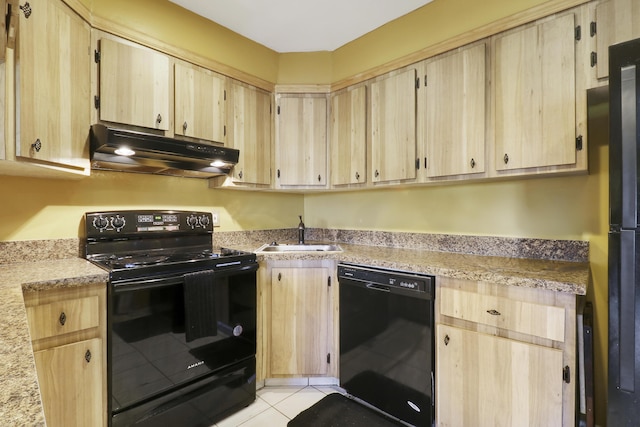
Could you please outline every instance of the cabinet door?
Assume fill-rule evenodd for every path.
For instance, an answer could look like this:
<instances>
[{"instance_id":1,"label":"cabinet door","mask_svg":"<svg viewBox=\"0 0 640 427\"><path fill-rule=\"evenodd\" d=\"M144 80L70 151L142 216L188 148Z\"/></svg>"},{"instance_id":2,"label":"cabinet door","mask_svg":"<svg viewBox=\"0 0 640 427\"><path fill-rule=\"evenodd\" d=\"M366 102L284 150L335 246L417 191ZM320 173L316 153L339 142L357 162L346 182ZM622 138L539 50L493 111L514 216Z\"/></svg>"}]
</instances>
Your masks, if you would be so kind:
<instances>
[{"instance_id":1,"label":"cabinet door","mask_svg":"<svg viewBox=\"0 0 640 427\"><path fill-rule=\"evenodd\" d=\"M169 109L170 65L168 57L154 51L118 42L110 39L102 38L100 44L100 120L168 131L170 123Z\"/></svg>"},{"instance_id":2,"label":"cabinet door","mask_svg":"<svg viewBox=\"0 0 640 427\"><path fill-rule=\"evenodd\" d=\"M102 426L106 417L103 411L102 365L102 339L95 338L88 340L34 352L39 385L41 392L47 426L53 427L84 426Z\"/></svg>"},{"instance_id":3,"label":"cabinet door","mask_svg":"<svg viewBox=\"0 0 640 427\"><path fill-rule=\"evenodd\" d=\"M280 186L326 186L327 158L327 102L325 97L292 97L282 96L278 103L278 133L276 153L277 157L277 177Z\"/></svg>"},{"instance_id":4,"label":"cabinet door","mask_svg":"<svg viewBox=\"0 0 640 427\"><path fill-rule=\"evenodd\" d=\"M503 426L562 426L562 351L545 347L482 334L448 326L438 325L436 339L436 388L438 425L443 427L466 426L490 427Z\"/></svg>"},{"instance_id":5,"label":"cabinet door","mask_svg":"<svg viewBox=\"0 0 640 427\"><path fill-rule=\"evenodd\" d=\"M326 375L328 370L327 356L330 352L329 339L329 294L328 279L330 274L328 268L272 268L270 348L270 370L272 375L295 375L299 376Z\"/></svg>"},{"instance_id":6,"label":"cabinet door","mask_svg":"<svg viewBox=\"0 0 640 427\"><path fill-rule=\"evenodd\" d=\"M246 183L270 185L271 181L271 96L267 93L235 83L230 83L233 120L230 136L230 145L240 151L239 160L233 170L233 180Z\"/></svg>"},{"instance_id":7,"label":"cabinet door","mask_svg":"<svg viewBox=\"0 0 640 427\"><path fill-rule=\"evenodd\" d=\"M354 184L366 182L366 86L359 87L341 92L332 96L331 121L331 181L332 185Z\"/></svg>"},{"instance_id":8,"label":"cabinet door","mask_svg":"<svg viewBox=\"0 0 640 427\"><path fill-rule=\"evenodd\" d=\"M495 44L495 116L496 170L504 170L576 164L576 116L574 14L568 14L540 24L497 38Z\"/></svg>"},{"instance_id":9,"label":"cabinet door","mask_svg":"<svg viewBox=\"0 0 640 427\"><path fill-rule=\"evenodd\" d=\"M16 118L17 140L17 156L62 165L81 170L89 171L88 131L90 124L90 28L85 22L61 1L55 0L30 0L31 12L28 18L20 11L17 58L18 98L19 105Z\"/></svg>"},{"instance_id":10,"label":"cabinet door","mask_svg":"<svg viewBox=\"0 0 640 427\"><path fill-rule=\"evenodd\" d=\"M174 115L174 132L180 135L223 143L226 142L226 87L224 78L208 70L193 66L177 63L174 67L175 100Z\"/></svg>"},{"instance_id":11,"label":"cabinet door","mask_svg":"<svg viewBox=\"0 0 640 427\"><path fill-rule=\"evenodd\" d=\"M425 121L424 126L425 137L422 143L426 144L427 162L427 176L432 177L485 172L485 91L486 87L485 68L485 45L481 44L429 62L425 66L425 90L421 92L425 99L426 107L419 119Z\"/></svg>"},{"instance_id":12,"label":"cabinet door","mask_svg":"<svg viewBox=\"0 0 640 427\"><path fill-rule=\"evenodd\" d=\"M611 45L635 39L640 37L640 1L636 0L610 0L605 2L599 3L596 7L596 13L597 31L596 35L597 43L597 78L608 78L609 55L608 48Z\"/></svg>"},{"instance_id":13,"label":"cabinet door","mask_svg":"<svg viewBox=\"0 0 640 427\"><path fill-rule=\"evenodd\" d=\"M373 182L379 182L412 179L416 178L416 71L412 69L375 82L371 84L372 155Z\"/></svg>"}]
</instances>

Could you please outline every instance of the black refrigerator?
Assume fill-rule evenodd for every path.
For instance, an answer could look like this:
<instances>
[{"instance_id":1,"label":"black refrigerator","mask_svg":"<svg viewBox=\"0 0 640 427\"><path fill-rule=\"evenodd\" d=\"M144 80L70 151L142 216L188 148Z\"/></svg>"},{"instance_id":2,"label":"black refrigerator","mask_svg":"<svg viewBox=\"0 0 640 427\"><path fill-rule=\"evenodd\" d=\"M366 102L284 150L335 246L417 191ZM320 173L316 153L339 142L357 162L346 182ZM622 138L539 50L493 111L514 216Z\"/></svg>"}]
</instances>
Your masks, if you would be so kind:
<instances>
[{"instance_id":1,"label":"black refrigerator","mask_svg":"<svg viewBox=\"0 0 640 427\"><path fill-rule=\"evenodd\" d=\"M609 244L609 353L607 426L638 426L640 422L640 207L638 203L640 199L640 91L640 39L611 46L609 50L609 126L610 148L610 221Z\"/></svg>"}]
</instances>

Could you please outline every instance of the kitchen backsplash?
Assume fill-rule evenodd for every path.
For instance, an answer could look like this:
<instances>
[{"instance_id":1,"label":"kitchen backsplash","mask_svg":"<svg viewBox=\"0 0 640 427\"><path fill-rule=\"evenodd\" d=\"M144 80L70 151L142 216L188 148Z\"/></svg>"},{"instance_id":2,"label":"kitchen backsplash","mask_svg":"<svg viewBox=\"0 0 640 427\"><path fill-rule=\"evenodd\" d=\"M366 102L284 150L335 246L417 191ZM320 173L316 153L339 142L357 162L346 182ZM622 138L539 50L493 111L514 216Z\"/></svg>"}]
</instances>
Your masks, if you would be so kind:
<instances>
[{"instance_id":1,"label":"kitchen backsplash","mask_svg":"<svg viewBox=\"0 0 640 427\"><path fill-rule=\"evenodd\" d=\"M398 232L307 228L305 236L306 241L318 241L362 245L393 247L489 256L554 260L577 262L589 262L589 241L498 237ZM30 262L47 259L60 259L84 256L81 241L75 238L68 239L38 240L0 242L0 263ZM218 246L231 247L237 246L257 248L263 244L272 242L285 243L297 242L297 228L287 229L259 230L223 232L214 232L214 244Z\"/></svg>"}]
</instances>

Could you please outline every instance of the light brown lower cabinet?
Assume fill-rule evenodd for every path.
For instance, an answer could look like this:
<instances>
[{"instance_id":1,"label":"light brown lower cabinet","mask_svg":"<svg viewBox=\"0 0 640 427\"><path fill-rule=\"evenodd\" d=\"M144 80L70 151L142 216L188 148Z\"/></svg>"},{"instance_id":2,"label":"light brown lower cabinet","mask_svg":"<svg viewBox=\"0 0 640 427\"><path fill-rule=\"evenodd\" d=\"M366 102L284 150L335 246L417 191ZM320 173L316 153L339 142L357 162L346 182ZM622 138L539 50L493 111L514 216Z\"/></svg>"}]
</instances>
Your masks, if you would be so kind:
<instances>
[{"instance_id":1,"label":"light brown lower cabinet","mask_svg":"<svg viewBox=\"0 0 640 427\"><path fill-rule=\"evenodd\" d=\"M107 426L106 377L106 284L101 284L41 291L25 291L24 296L40 390L47 427L65 426Z\"/></svg>"},{"instance_id":2,"label":"light brown lower cabinet","mask_svg":"<svg viewBox=\"0 0 640 427\"><path fill-rule=\"evenodd\" d=\"M265 309L260 316L259 328L263 338L259 344L263 350L262 365L259 361L258 378L337 377L337 282L335 278L335 262L330 260L306 261L269 261L260 267L260 296L263 300L259 305Z\"/></svg>"},{"instance_id":3,"label":"light brown lower cabinet","mask_svg":"<svg viewBox=\"0 0 640 427\"><path fill-rule=\"evenodd\" d=\"M562 351L546 347L478 333L440 324L437 328L437 358L438 362L437 389L439 426L552 426L562 426ZM456 395L455 399L447 398Z\"/></svg>"},{"instance_id":4,"label":"light brown lower cabinet","mask_svg":"<svg viewBox=\"0 0 640 427\"><path fill-rule=\"evenodd\" d=\"M576 368L576 296L570 293L457 279L438 277L436 295L436 420L439 427L556 426L573 427L575 423L576 383L578 375Z\"/></svg>"}]
</instances>

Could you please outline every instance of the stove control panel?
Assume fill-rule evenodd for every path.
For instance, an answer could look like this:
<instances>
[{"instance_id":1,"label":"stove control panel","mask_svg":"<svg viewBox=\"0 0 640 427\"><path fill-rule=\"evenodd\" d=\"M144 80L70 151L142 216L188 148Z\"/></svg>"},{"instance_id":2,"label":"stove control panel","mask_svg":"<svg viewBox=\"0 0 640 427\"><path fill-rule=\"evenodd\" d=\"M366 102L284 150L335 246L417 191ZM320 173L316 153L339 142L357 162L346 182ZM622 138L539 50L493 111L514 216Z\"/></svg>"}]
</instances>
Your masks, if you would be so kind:
<instances>
[{"instance_id":1,"label":"stove control panel","mask_svg":"<svg viewBox=\"0 0 640 427\"><path fill-rule=\"evenodd\" d=\"M213 232L212 212L175 211L143 211L96 212L85 213L85 225L87 237L102 237L122 235L148 235L156 233L204 234Z\"/></svg>"}]
</instances>

